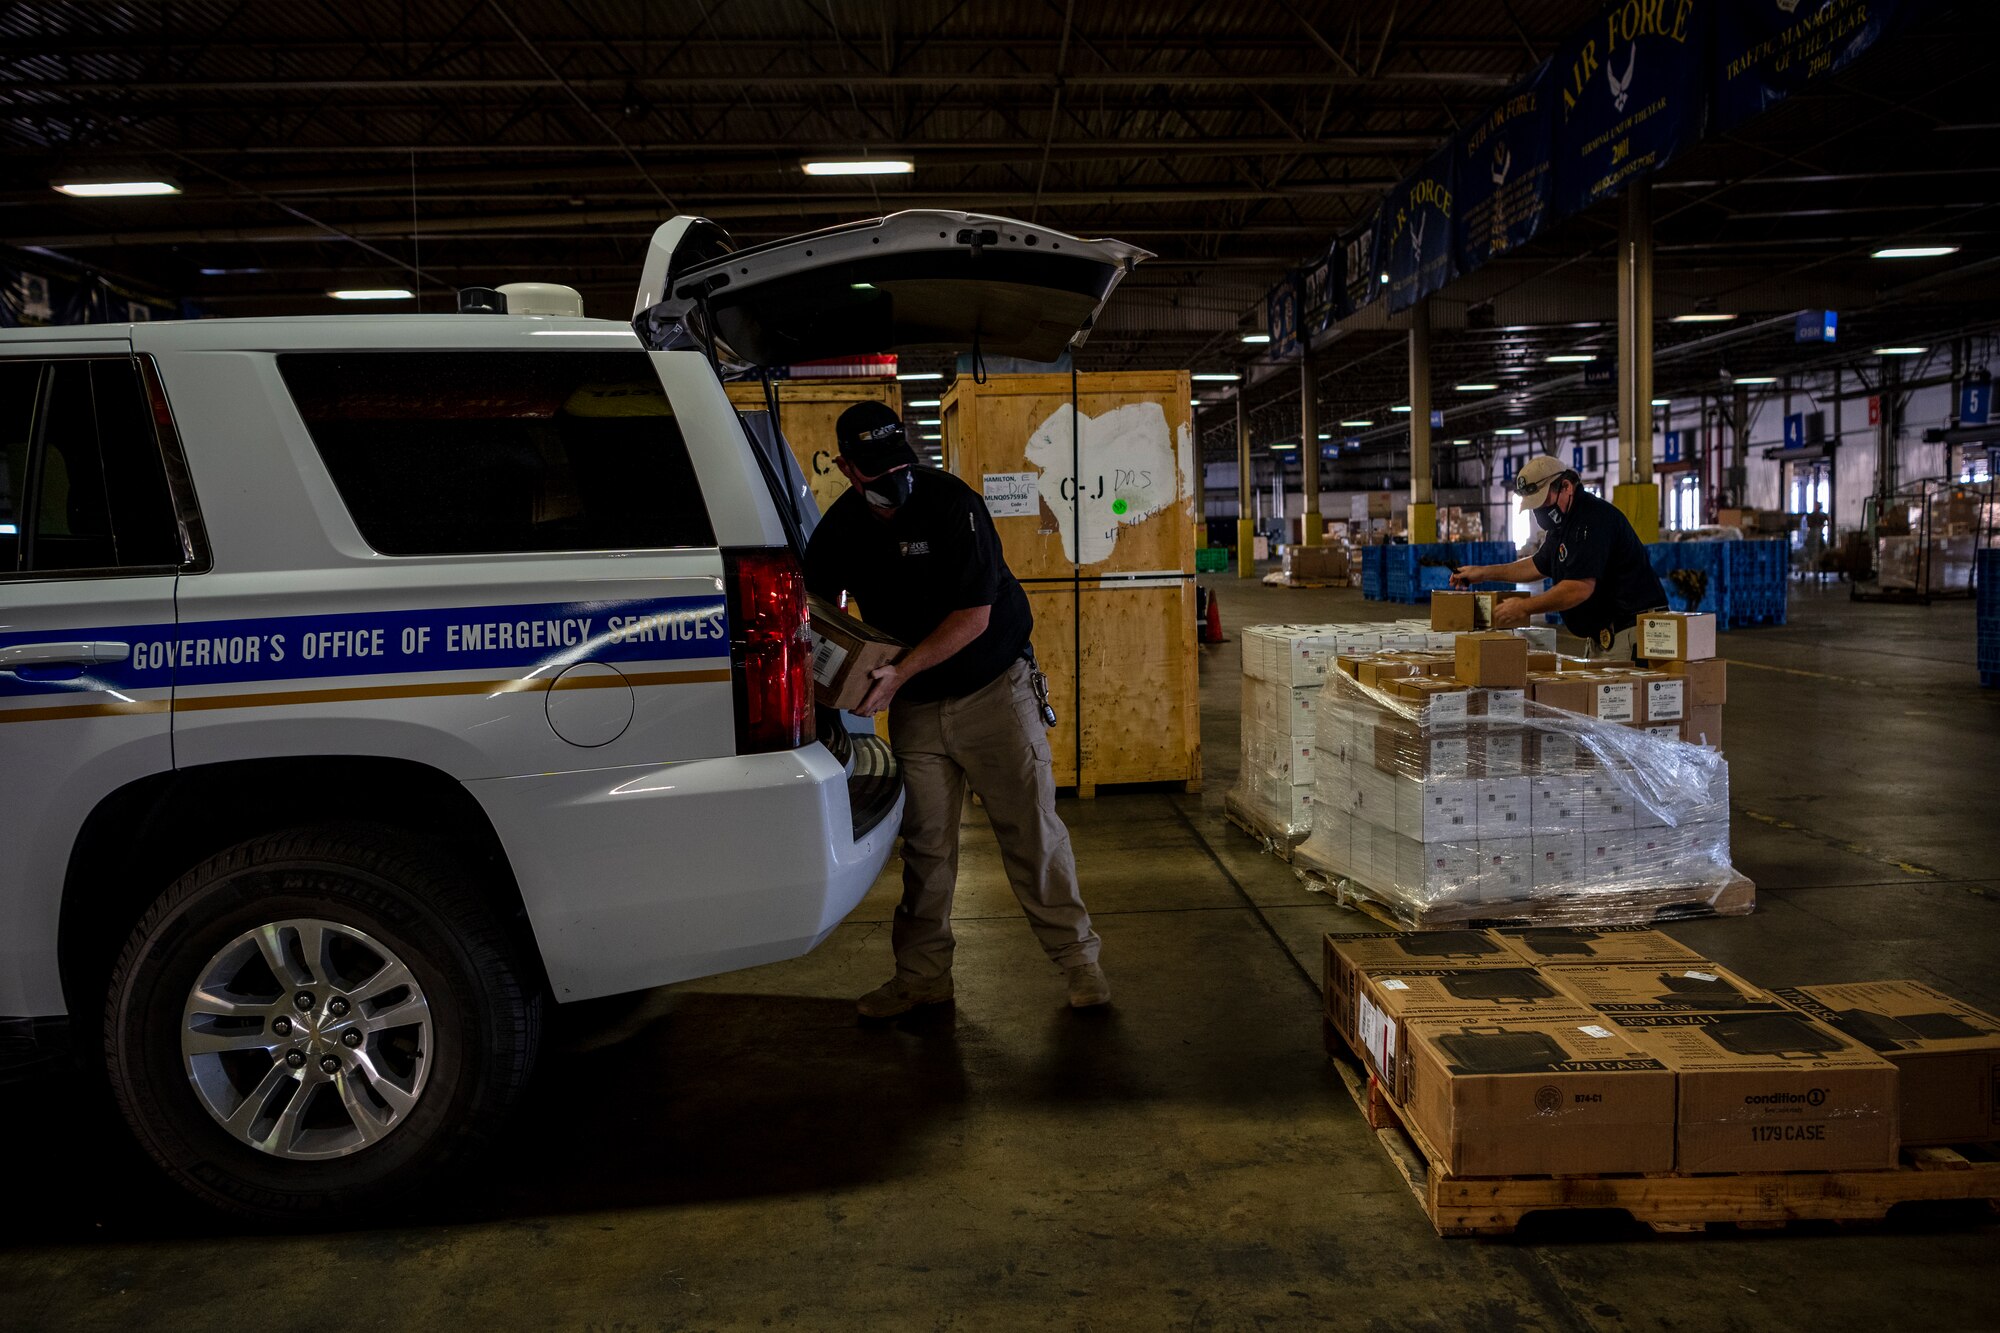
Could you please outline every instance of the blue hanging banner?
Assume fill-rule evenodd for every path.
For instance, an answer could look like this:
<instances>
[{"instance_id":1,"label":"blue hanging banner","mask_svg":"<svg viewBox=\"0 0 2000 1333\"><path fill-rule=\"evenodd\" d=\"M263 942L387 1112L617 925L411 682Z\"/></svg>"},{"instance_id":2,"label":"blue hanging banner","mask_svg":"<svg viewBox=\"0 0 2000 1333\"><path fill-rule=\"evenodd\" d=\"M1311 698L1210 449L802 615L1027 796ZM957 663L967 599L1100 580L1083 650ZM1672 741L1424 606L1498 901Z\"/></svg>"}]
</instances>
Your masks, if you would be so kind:
<instances>
[{"instance_id":1,"label":"blue hanging banner","mask_svg":"<svg viewBox=\"0 0 2000 1333\"><path fill-rule=\"evenodd\" d=\"M1336 318L1343 318L1367 307L1381 296L1377 247L1377 223L1373 218L1348 233L1335 247L1340 267L1340 288Z\"/></svg>"},{"instance_id":2,"label":"blue hanging banner","mask_svg":"<svg viewBox=\"0 0 2000 1333\"><path fill-rule=\"evenodd\" d=\"M1516 469L1516 457L1510 454L1503 456L1502 461L1503 474L1502 479L1504 483L1511 483L1514 477Z\"/></svg>"},{"instance_id":3,"label":"blue hanging banner","mask_svg":"<svg viewBox=\"0 0 2000 1333\"><path fill-rule=\"evenodd\" d=\"M1531 76L1452 141L1456 156L1454 247L1459 273L1469 273L1497 255L1526 244L1540 231L1547 213L1551 188L1551 152L1553 138L1551 65L1546 61Z\"/></svg>"},{"instance_id":4,"label":"blue hanging banner","mask_svg":"<svg viewBox=\"0 0 2000 1333\"><path fill-rule=\"evenodd\" d=\"M1284 357L1297 353L1300 348L1299 330L1300 294L1297 270L1286 272L1267 294L1267 329L1269 336L1269 351L1273 357Z\"/></svg>"},{"instance_id":5,"label":"blue hanging banner","mask_svg":"<svg viewBox=\"0 0 2000 1333\"><path fill-rule=\"evenodd\" d=\"M1715 130L1728 131L1812 83L1837 73L1874 47L1924 4L1919 0L1801 0L1733 0L1716 8Z\"/></svg>"},{"instance_id":6,"label":"blue hanging banner","mask_svg":"<svg viewBox=\"0 0 2000 1333\"><path fill-rule=\"evenodd\" d=\"M1681 432L1677 430L1670 430L1663 433L1662 463L1678 463L1681 459Z\"/></svg>"},{"instance_id":7,"label":"blue hanging banner","mask_svg":"<svg viewBox=\"0 0 2000 1333\"><path fill-rule=\"evenodd\" d=\"M1796 318L1795 327L1795 341L1800 343L1815 342L1831 343L1837 341L1838 331L1838 312L1830 310L1800 311Z\"/></svg>"},{"instance_id":8,"label":"blue hanging banner","mask_svg":"<svg viewBox=\"0 0 2000 1333\"><path fill-rule=\"evenodd\" d=\"M1457 274L1453 245L1453 192L1455 152L1449 143L1387 197L1378 226L1383 235L1384 268L1388 274L1389 309L1393 313L1408 309L1423 297L1440 289Z\"/></svg>"},{"instance_id":9,"label":"blue hanging banner","mask_svg":"<svg viewBox=\"0 0 2000 1333\"><path fill-rule=\"evenodd\" d=\"M1959 426L1984 426L1989 424L1992 402L1992 381L1989 373L1982 368L1970 374L1960 387L1957 417Z\"/></svg>"},{"instance_id":10,"label":"blue hanging banner","mask_svg":"<svg viewBox=\"0 0 2000 1333\"><path fill-rule=\"evenodd\" d=\"M1581 471L1584 466L1584 448L1580 445L1575 445L1572 450L1572 470Z\"/></svg>"},{"instance_id":11,"label":"blue hanging banner","mask_svg":"<svg viewBox=\"0 0 2000 1333\"><path fill-rule=\"evenodd\" d=\"M1794 413L1785 416L1783 420L1783 448L1788 450L1802 448L1805 442L1804 425L1804 417L1802 413Z\"/></svg>"},{"instance_id":12,"label":"blue hanging banner","mask_svg":"<svg viewBox=\"0 0 2000 1333\"><path fill-rule=\"evenodd\" d=\"M1558 91L1554 119L1554 201L1559 214L1576 213L1618 192L1635 175L1654 172L1701 137L1705 110L1706 57L1715 0L1623 0L1605 9L1597 20L1563 42L1552 59L1552 79Z\"/></svg>"},{"instance_id":13,"label":"blue hanging banner","mask_svg":"<svg viewBox=\"0 0 2000 1333\"><path fill-rule=\"evenodd\" d=\"M1309 343L1311 338L1326 329L1334 319L1337 302L1338 247L1337 244L1298 271L1298 283L1300 295L1299 334L1302 340Z\"/></svg>"}]
</instances>

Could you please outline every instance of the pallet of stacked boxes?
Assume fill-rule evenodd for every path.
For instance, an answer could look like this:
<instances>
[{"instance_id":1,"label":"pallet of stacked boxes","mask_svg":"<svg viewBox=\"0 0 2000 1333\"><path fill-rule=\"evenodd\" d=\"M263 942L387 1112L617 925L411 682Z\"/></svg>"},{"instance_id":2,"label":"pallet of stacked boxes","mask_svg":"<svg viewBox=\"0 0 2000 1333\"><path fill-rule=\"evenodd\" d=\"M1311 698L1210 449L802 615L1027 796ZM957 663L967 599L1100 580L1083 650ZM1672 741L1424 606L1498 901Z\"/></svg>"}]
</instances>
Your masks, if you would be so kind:
<instances>
[{"instance_id":1,"label":"pallet of stacked boxes","mask_svg":"<svg viewBox=\"0 0 2000 1333\"><path fill-rule=\"evenodd\" d=\"M1310 830L1292 856L1301 872L1403 926L1418 929L1502 920L1575 925L1643 921L1669 915L1746 913L1754 907L1754 888L1730 864L1727 766L1719 750L1719 708L1691 708L1687 700L1702 678L1672 671L1565 660L1513 633L1476 631L1452 636L1452 651L1383 651L1337 656L1317 696Z\"/></svg>"}]
</instances>

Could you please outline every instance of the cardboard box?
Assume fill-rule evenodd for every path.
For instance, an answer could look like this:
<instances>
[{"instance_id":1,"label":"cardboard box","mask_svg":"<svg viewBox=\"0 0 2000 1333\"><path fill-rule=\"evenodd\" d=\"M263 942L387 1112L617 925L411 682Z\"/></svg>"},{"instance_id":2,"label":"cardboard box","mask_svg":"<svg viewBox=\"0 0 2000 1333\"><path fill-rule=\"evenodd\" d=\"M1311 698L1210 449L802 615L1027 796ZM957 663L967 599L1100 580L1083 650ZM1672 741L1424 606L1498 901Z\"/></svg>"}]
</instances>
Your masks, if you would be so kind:
<instances>
[{"instance_id":1,"label":"cardboard box","mask_svg":"<svg viewBox=\"0 0 2000 1333\"><path fill-rule=\"evenodd\" d=\"M1526 686L1527 668L1527 640L1508 633L1488 631L1460 635L1455 646L1456 678L1466 685L1502 689L1522 689Z\"/></svg>"},{"instance_id":2,"label":"cardboard box","mask_svg":"<svg viewBox=\"0 0 2000 1333\"><path fill-rule=\"evenodd\" d=\"M1657 929L1635 925L1617 925L1588 928L1538 927L1503 927L1488 932L1532 965L1543 967L1632 962L1695 965L1701 962L1700 955Z\"/></svg>"},{"instance_id":3,"label":"cardboard box","mask_svg":"<svg viewBox=\"0 0 2000 1333\"><path fill-rule=\"evenodd\" d=\"M1711 659L1716 655L1716 617L1711 613L1654 612L1640 615L1637 620L1636 656L1651 661L1680 660L1685 661Z\"/></svg>"},{"instance_id":4,"label":"cardboard box","mask_svg":"<svg viewBox=\"0 0 2000 1333\"><path fill-rule=\"evenodd\" d=\"M1512 1017L1547 1015L1589 1017L1589 1011L1568 998L1531 967L1430 967L1368 970L1360 974L1356 994L1355 1043L1392 1098L1400 1104L1408 1101L1409 1085L1407 1026L1416 1017L1442 1017L1470 1024L1486 1024Z\"/></svg>"},{"instance_id":5,"label":"cardboard box","mask_svg":"<svg viewBox=\"0 0 2000 1333\"><path fill-rule=\"evenodd\" d=\"M1407 677L1394 682L1393 694L1420 710L1420 721L1427 727L1463 727L1468 717L1471 691L1454 680L1444 680L1426 675Z\"/></svg>"},{"instance_id":6,"label":"cardboard box","mask_svg":"<svg viewBox=\"0 0 2000 1333\"><path fill-rule=\"evenodd\" d=\"M873 685L872 671L895 661L905 649L902 644L818 597L809 597L810 627L814 643L813 668L816 701L822 706L850 711L861 703Z\"/></svg>"},{"instance_id":7,"label":"cardboard box","mask_svg":"<svg viewBox=\"0 0 2000 1333\"><path fill-rule=\"evenodd\" d=\"M1722 659L1706 659L1692 662L1675 660L1662 663L1662 668L1670 676L1683 678L1686 682L1685 707L1708 705L1720 706L1726 703L1726 661Z\"/></svg>"},{"instance_id":8,"label":"cardboard box","mask_svg":"<svg viewBox=\"0 0 2000 1333\"><path fill-rule=\"evenodd\" d=\"M2000 1140L2000 1034L2000 1020L1914 981L1882 981L1856 984L1781 988L1775 993L1799 1010L1876 1052L1899 1070L1899 1114L1901 1142L1906 1145L1952 1145Z\"/></svg>"},{"instance_id":9,"label":"cardboard box","mask_svg":"<svg viewBox=\"0 0 2000 1333\"><path fill-rule=\"evenodd\" d=\"M1697 705L1688 708L1682 721L1680 735L1684 741L1720 749L1722 745L1722 709L1720 705Z\"/></svg>"},{"instance_id":10,"label":"cardboard box","mask_svg":"<svg viewBox=\"0 0 2000 1333\"><path fill-rule=\"evenodd\" d=\"M1788 1008L1777 996L1712 963L1682 960L1663 962L1600 963L1547 969L1550 982L1583 1006L1612 1017L1732 1012L1778 1012Z\"/></svg>"},{"instance_id":11,"label":"cardboard box","mask_svg":"<svg viewBox=\"0 0 2000 1333\"><path fill-rule=\"evenodd\" d=\"M1345 935L1328 933L1323 944L1325 1005L1327 1017L1351 1042L1354 1038L1357 988L1361 974L1376 968L1447 967L1460 970L1487 967L1518 969L1522 962L1515 953L1480 930L1420 932L1373 932ZM1469 793L1472 786L1468 781L1466 804L1470 811Z\"/></svg>"},{"instance_id":12,"label":"cardboard box","mask_svg":"<svg viewBox=\"0 0 2000 1333\"><path fill-rule=\"evenodd\" d=\"M1639 692L1643 705L1642 710L1646 727L1655 728L1664 723L1678 724L1685 719L1686 705L1686 680L1661 673L1648 673L1637 682L1643 686Z\"/></svg>"},{"instance_id":13,"label":"cardboard box","mask_svg":"<svg viewBox=\"0 0 2000 1333\"><path fill-rule=\"evenodd\" d=\"M1408 1082L1405 1113L1454 1176L1665 1172L1673 1169L1676 1076L1628 1034L1593 1017L1527 1015L1499 1020L1411 1019L1406 1037Z\"/></svg>"},{"instance_id":14,"label":"cardboard box","mask_svg":"<svg viewBox=\"0 0 2000 1333\"><path fill-rule=\"evenodd\" d=\"M1539 675L1530 682L1531 695L1537 703L1569 712L1615 722L1635 724L1637 716L1637 697L1632 679L1611 676L1606 673L1566 671L1555 675Z\"/></svg>"},{"instance_id":15,"label":"cardboard box","mask_svg":"<svg viewBox=\"0 0 2000 1333\"><path fill-rule=\"evenodd\" d=\"M1561 659L1554 651L1537 649L1531 646L1528 653L1528 669L1531 675L1537 673L1554 673L1559 671Z\"/></svg>"},{"instance_id":16,"label":"cardboard box","mask_svg":"<svg viewBox=\"0 0 2000 1333\"><path fill-rule=\"evenodd\" d=\"M1498 602L1525 597L1530 594L1517 590L1475 591L1438 590L1432 592L1430 627L1434 631L1470 632L1494 629L1493 612Z\"/></svg>"},{"instance_id":17,"label":"cardboard box","mask_svg":"<svg viewBox=\"0 0 2000 1333\"><path fill-rule=\"evenodd\" d=\"M1676 1076L1676 1169L1681 1172L1874 1170L1892 1168L1898 1161L1898 1092L1896 1068L1874 1053L1793 1008L1762 1011L1630 1014L1605 1019L1667 1065ZM1568 975L1572 969L1554 969L1551 974Z\"/></svg>"},{"instance_id":18,"label":"cardboard box","mask_svg":"<svg viewBox=\"0 0 2000 1333\"><path fill-rule=\"evenodd\" d=\"M1403 657L1371 656L1359 660L1356 677L1361 684L1370 688L1385 689L1392 681L1424 674L1421 664Z\"/></svg>"}]
</instances>

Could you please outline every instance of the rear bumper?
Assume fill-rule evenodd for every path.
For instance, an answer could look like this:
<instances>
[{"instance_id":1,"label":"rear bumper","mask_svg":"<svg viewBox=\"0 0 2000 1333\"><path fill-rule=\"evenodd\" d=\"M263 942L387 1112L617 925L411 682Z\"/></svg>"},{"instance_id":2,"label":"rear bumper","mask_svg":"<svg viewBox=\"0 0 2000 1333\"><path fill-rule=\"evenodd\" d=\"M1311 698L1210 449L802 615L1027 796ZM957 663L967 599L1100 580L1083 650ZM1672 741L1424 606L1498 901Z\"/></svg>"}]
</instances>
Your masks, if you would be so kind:
<instances>
[{"instance_id":1,"label":"rear bumper","mask_svg":"<svg viewBox=\"0 0 2000 1333\"><path fill-rule=\"evenodd\" d=\"M497 829L512 864L555 996L567 1002L640 989L797 956L818 944L859 902L888 860L900 826L901 794L859 835L845 767L817 742L797 751L711 759L663 766L524 776L467 783Z\"/></svg>"}]
</instances>

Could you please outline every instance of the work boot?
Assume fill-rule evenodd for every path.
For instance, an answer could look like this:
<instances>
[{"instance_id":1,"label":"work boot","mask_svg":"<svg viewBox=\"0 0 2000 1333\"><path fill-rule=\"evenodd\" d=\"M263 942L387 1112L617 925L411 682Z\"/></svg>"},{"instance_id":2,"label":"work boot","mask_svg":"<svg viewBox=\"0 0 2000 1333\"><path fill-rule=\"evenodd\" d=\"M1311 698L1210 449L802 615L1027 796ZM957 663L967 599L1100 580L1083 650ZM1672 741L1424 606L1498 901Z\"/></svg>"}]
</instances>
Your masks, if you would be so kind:
<instances>
[{"instance_id":1,"label":"work boot","mask_svg":"<svg viewBox=\"0 0 2000 1333\"><path fill-rule=\"evenodd\" d=\"M1068 1002L1071 1007L1079 1009L1107 1004L1111 997L1109 984L1099 964L1092 962L1071 967L1067 971Z\"/></svg>"},{"instance_id":2,"label":"work boot","mask_svg":"<svg viewBox=\"0 0 2000 1333\"><path fill-rule=\"evenodd\" d=\"M953 997L952 979L948 973L940 978L914 982L898 976L860 998L857 1002L857 1012L865 1019L886 1019L903 1014L919 1006L949 1002Z\"/></svg>"}]
</instances>

